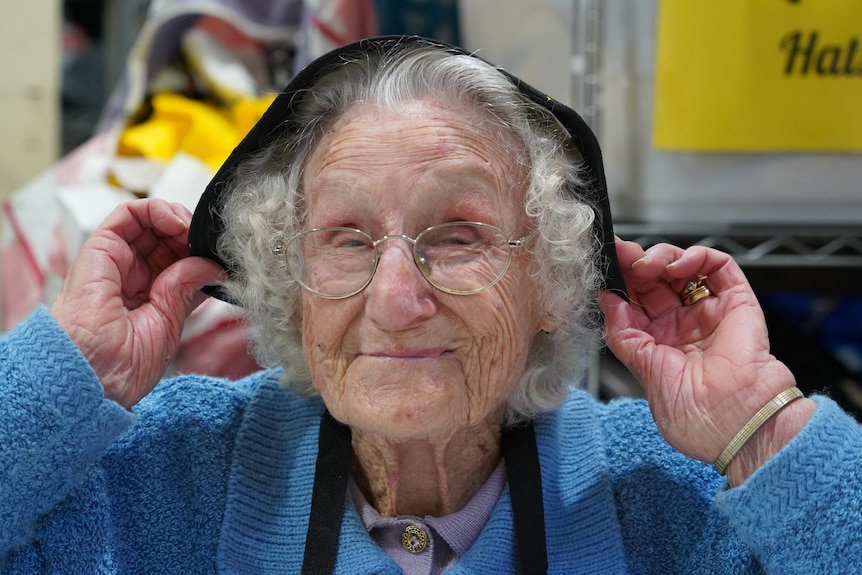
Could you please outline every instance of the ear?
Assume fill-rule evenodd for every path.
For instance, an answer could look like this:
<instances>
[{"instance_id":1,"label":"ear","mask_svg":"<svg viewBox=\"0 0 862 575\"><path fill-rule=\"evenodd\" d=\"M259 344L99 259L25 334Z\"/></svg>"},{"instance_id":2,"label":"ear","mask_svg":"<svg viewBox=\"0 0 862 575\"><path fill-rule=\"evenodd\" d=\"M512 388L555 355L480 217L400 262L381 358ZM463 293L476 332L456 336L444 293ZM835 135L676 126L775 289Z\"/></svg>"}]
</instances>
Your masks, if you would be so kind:
<instances>
[{"instance_id":1,"label":"ear","mask_svg":"<svg viewBox=\"0 0 862 575\"><path fill-rule=\"evenodd\" d=\"M549 314L544 314L540 320L537 327L539 331L549 333L555 330L559 324L559 320L553 317Z\"/></svg>"}]
</instances>

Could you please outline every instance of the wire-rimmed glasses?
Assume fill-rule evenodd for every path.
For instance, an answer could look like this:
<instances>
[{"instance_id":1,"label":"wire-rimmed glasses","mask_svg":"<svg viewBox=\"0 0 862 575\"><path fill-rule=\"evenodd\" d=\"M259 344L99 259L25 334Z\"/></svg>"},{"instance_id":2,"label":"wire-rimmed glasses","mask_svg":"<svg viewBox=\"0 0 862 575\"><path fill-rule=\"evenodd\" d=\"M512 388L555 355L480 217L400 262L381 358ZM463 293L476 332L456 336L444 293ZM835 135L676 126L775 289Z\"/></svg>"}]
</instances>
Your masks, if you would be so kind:
<instances>
[{"instance_id":1,"label":"wire-rimmed glasses","mask_svg":"<svg viewBox=\"0 0 862 575\"><path fill-rule=\"evenodd\" d=\"M284 244L277 246L274 251L284 257L290 273L302 287L322 298L333 299L347 298L360 292L371 282L380 258L379 244L392 239L402 239L411 243L414 263L428 282L441 291L457 295L468 295L480 292L496 284L506 272L512 260L513 250L523 247L536 236L538 229L517 240L510 240L503 230L493 225L477 222L449 222L427 228L414 239L400 234L384 236L376 240L361 230L344 227L324 227L299 232Z\"/></svg>"}]
</instances>

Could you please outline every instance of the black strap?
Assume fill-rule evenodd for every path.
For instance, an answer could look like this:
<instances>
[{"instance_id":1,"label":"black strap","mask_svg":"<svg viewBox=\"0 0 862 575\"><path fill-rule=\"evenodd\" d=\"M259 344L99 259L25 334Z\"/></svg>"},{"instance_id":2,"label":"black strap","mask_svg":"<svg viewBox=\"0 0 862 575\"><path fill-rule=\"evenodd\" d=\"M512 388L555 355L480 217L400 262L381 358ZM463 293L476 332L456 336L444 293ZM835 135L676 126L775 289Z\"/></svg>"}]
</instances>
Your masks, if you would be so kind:
<instances>
[{"instance_id":1,"label":"black strap","mask_svg":"<svg viewBox=\"0 0 862 575\"><path fill-rule=\"evenodd\" d=\"M343 516L346 493L351 468L352 450L350 429L337 421L326 411L321 419L318 446L318 451L312 495L310 514L301 575L328 575L333 572L338 548L338 540Z\"/></svg>"},{"instance_id":2,"label":"black strap","mask_svg":"<svg viewBox=\"0 0 862 575\"><path fill-rule=\"evenodd\" d=\"M547 573L548 567L542 487L541 470L533 423L504 429L501 446L505 462L510 491L515 533L522 575L543 575Z\"/></svg>"},{"instance_id":3,"label":"black strap","mask_svg":"<svg viewBox=\"0 0 862 575\"><path fill-rule=\"evenodd\" d=\"M352 457L351 433L349 429L337 421L326 411L321 418L318 449L309 522L301 575L328 575L333 572L338 549L338 541L343 515ZM533 424L529 424L505 429L502 436L501 447L506 466L512 503L514 526L522 575L544 575L548 569L541 476L541 472Z\"/></svg>"}]
</instances>

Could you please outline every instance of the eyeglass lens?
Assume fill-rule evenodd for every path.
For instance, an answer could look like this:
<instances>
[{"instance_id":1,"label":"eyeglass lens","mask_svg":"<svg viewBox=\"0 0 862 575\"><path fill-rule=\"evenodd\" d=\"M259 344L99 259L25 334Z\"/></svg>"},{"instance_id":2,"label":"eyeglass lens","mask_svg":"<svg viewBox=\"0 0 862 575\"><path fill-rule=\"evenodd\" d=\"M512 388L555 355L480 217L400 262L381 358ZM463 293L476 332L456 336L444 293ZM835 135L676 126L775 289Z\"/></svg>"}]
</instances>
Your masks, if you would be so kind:
<instances>
[{"instance_id":1,"label":"eyeglass lens","mask_svg":"<svg viewBox=\"0 0 862 575\"><path fill-rule=\"evenodd\" d=\"M484 224L459 222L431 227L416 238L413 252L416 265L431 284L449 293L466 294L478 292L494 284L505 273L511 258L511 249L506 235L496 227ZM369 283L376 267L382 242L395 239L411 240L402 236L387 236L375 242L369 235L357 230L346 228L321 228L300 233L287 244L285 256L290 273L308 290L325 297L346 297L360 291Z\"/></svg>"}]
</instances>

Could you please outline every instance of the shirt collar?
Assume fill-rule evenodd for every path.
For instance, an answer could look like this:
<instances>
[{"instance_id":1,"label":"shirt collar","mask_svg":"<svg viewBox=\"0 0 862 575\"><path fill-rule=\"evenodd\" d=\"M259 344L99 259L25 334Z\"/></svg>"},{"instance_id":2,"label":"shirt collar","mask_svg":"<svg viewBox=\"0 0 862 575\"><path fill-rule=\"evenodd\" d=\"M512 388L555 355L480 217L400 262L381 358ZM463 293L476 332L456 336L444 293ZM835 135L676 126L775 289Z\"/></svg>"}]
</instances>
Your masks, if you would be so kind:
<instances>
[{"instance_id":1,"label":"shirt collar","mask_svg":"<svg viewBox=\"0 0 862 575\"><path fill-rule=\"evenodd\" d=\"M501 461L483 485L463 509L441 517L427 516L420 519L426 524L433 528L458 557L464 555L478 538L489 519L498 501L506 483L505 465ZM357 510L365 528L370 533L376 528L392 525L406 517L383 517L368 502L354 481L350 480L350 490Z\"/></svg>"}]
</instances>

